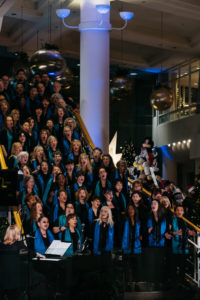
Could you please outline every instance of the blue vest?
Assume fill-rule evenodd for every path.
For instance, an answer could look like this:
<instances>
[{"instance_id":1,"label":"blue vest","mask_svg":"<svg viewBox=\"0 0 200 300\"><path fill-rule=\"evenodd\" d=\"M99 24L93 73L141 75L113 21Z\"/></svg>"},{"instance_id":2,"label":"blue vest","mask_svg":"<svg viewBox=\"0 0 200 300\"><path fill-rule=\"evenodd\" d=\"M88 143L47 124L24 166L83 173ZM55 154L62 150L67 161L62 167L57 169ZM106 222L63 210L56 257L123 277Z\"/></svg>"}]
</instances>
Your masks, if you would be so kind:
<instances>
[{"instance_id":1,"label":"blue vest","mask_svg":"<svg viewBox=\"0 0 200 300\"><path fill-rule=\"evenodd\" d=\"M63 139L63 151L64 153L62 154L67 155L70 153L70 144L66 138L65 136Z\"/></svg>"},{"instance_id":2,"label":"blue vest","mask_svg":"<svg viewBox=\"0 0 200 300\"><path fill-rule=\"evenodd\" d=\"M152 232L149 235L149 247L164 247L165 245L165 236L164 236L166 232L166 219L164 218L161 223L161 228L160 226L161 233L160 231L161 238L159 242L157 242L154 240L154 236ZM152 228L153 226L152 218L149 218L147 222L147 226L148 228Z\"/></svg>"},{"instance_id":3,"label":"blue vest","mask_svg":"<svg viewBox=\"0 0 200 300\"><path fill-rule=\"evenodd\" d=\"M123 178L126 183L125 187L126 189L127 195L128 193L128 179L126 174L124 172L123 177ZM120 178L118 170L116 170L115 175L115 179L117 179L121 180L121 176Z\"/></svg>"},{"instance_id":4,"label":"blue vest","mask_svg":"<svg viewBox=\"0 0 200 300\"><path fill-rule=\"evenodd\" d=\"M45 206L45 207L49 208L47 204L47 200L48 194L50 190L53 180L53 175L51 174L49 179L45 187L44 181L41 175L42 174L37 174L39 175L36 175L41 187L42 195L42 201Z\"/></svg>"},{"instance_id":5,"label":"blue vest","mask_svg":"<svg viewBox=\"0 0 200 300\"><path fill-rule=\"evenodd\" d=\"M101 255L101 251L99 249L100 230L100 225L99 221L97 221L95 226L94 235L93 250L94 254ZM111 227L110 224L108 230L108 235L106 244L105 251L109 252L110 251L113 249L114 239L114 226Z\"/></svg>"},{"instance_id":6,"label":"blue vest","mask_svg":"<svg viewBox=\"0 0 200 300\"><path fill-rule=\"evenodd\" d=\"M65 231L64 242L72 242L71 236L70 234L70 230L68 227ZM74 254L73 245L72 243L71 245L68 249L64 256L72 255ZM80 244L82 243L81 238L81 236L78 229L76 227L75 229L77 233L79 238L79 242Z\"/></svg>"},{"instance_id":7,"label":"blue vest","mask_svg":"<svg viewBox=\"0 0 200 300\"><path fill-rule=\"evenodd\" d=\"M43 256L46 250L47 250L43 241L42 235L39 229L37 229L35 235L34 243L34 247L36 252L42 254ZM47 231L47 235L50 242L51 244L54 239L54 237L50 230L48 229Z\"/></svg>"},{"instance_id":8,"label":"blue vest","mask_svg":"<svg viewBox=\"0 0 200 300\"><path fill-rule=\"evenodd\" d=\"M181 236L177 235L173 235L172 238L172 250L173 254L185 254L183 253L188 254L189 252L189 250L187 248L183 249L182 246L181 240ZM173 232L177 232L179 229L178 224L177 217L174 217L172 221L172 230ZM184 223L186 224L185 221Z\"/></svg>"},{"instance_id":9,"label":"blue vest","mask_svg":"<svg viewBox=\"0 0 200 300\"><path fill-rule=\"evenodd\" d=\"M124 225L124 229L122 241L122 245L123 253L126 254L130 254L131 252L130 244L129 237L130 239L129 230L130 230L129 225L129 220L126 220ZM140 224L139 222L135 222L135 237L133 251L134 254L138 254L141 253L141 244L139 239L140 233Z\"/></svg>"},{"instance_id":10,"label":"blue vest","mask_svg":"<svg viewBox=\"0 0 200 300\"><path fill-rule=\"evenodd\" d=\"M95 195L99 197L101 197L100 186L100 180L98 180L98 181L95 188ZM112 189L112 186L109 180L106 181L107 187L107 188Z\"/></svg>"},{"instance_id":11,"label":"blue vest","mask_svg":"<svg viewBox=\"0 0 200 300\"><path fill-rule=\"evenodd\" d=\"M13 136L11 132L8 130L7 131L7 139L8 143L7 148L8 155L10 155L12 144L13 140Z\"/></svg>"},{"instance_id":12,"label":"blue vest","mask_svg":"<svg viewBox=\"0 0 200 300\"><path fill-rule=\"evenodd\" d=\"M60 215L58 219L58 223L59 225L57 226L61 227L65 227L66 225L66 215ZM81 236L82 230L82 225L79 217L77 215L77 228ZM62 232L59 232L58 234L60 241L62 238Z\"/></svg>"}]
</instances>

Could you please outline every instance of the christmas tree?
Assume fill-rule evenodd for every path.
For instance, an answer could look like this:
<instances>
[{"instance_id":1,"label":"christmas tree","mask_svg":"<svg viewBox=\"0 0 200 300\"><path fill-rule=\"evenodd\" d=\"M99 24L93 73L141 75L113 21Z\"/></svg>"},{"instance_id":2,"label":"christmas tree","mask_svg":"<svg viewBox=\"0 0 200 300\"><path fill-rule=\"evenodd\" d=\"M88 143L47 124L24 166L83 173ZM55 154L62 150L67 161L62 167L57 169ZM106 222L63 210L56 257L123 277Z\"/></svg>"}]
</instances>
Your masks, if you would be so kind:
<instances>
[{"instance_id":1,"label":"christmas tree","mask_svg":"<svg viewBox=\"0 0 200 300\"><path fill-rule=\"evenodd\" d=\"M132 167L133 165L133 163L135 159L136 154L135 151L133 142L131 141L130 143L126 142L125 143L123 147L122 148L122 160L125 160L127 164L127 167Z\"/></svg>"}]
</instances>

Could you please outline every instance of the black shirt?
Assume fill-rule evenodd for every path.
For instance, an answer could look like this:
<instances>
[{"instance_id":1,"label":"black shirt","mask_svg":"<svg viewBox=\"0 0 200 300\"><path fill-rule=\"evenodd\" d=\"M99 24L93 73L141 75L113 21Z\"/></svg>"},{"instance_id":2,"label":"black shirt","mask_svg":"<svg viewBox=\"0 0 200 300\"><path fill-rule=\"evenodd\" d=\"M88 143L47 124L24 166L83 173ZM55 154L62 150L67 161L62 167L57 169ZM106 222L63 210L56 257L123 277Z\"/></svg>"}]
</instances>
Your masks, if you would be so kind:
<instances>
[{"instance_id":1,"label":"black shirt","mask_svg":"<svg viewBox=\"0 0 200 300\"><path fill-rule=\"evenodd\" d=\"M46 238L42 236L43 241L46 248L47 250L50 245L50 242L48 236Z\"/></svg>"},{"instance_id":2,"label":"black shirt","mask_svg":"<svg viewBox=\"0 0 200 300\"><path fill-rule=\"evenodd\" d=\"M101 251L105 251L107 239L108 233L108 224L104 223L103 222L100 226L100 233L99 246L99 250Z\"/></svg>"},{"instance_id":3,"label":"black shirt","mask_svg":"<svg viewBox=\"0 0 200 300\"><path fill-rule=\"evenodd\" d=\"M76 232L71 232L70 230L71 241L72 239L73 251L76 252L77 251L78 243L79 238L77 232L75 231Z\"/></svg>"}]
</instances>

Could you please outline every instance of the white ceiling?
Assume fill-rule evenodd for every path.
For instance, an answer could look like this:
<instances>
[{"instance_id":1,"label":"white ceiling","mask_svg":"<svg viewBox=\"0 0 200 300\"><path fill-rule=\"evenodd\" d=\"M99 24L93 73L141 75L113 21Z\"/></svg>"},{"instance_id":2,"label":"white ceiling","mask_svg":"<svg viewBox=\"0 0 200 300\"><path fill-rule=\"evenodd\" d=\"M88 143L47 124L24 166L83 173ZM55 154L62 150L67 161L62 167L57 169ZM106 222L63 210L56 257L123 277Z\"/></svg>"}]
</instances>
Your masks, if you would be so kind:
<instances>
[{"instance_id":1,"label":"white ceiling","mask_svg":"<svg viewBox=\"0 0 200 300\"><path fill-rule=\"evenodd\" d=\"M124 0L120 1L116 0L111 2L111 24L116 27L122 24L119 14L120 9L134 11L135 17L128 24L127 28L123 32L113 31L110 33L111 41L111 62L115 62L133 67L155 68L164 67L168 68L189 58L200 56L200 0ZM55 10L61 6L65 8L68 7L72 10L67 22L73 25L78 25L80 15L79 4L80 0L0 0L0 45L8 47L9 51L23 50L30 56L45 43L57 44L62 53L74 57L79 57L79 32L66 29L56 15Z\"/></svg>"}]
</instances>

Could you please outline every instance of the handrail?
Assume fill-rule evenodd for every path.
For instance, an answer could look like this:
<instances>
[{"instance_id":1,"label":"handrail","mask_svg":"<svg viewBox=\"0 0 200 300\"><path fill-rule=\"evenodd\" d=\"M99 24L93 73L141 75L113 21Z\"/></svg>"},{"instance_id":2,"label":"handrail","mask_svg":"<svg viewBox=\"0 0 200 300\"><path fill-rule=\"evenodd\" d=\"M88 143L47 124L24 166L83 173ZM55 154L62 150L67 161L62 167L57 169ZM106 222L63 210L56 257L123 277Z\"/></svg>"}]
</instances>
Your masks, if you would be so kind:
<instances>
[{"instance_id":1,"label":"handrail","mask_svg":"<svg viewBox=\"0 0 200 300\"><path fill-rule=\"evenodd\" d=\"M92 150L96 147L95 146L86 127L79 113L75 111L74 112L74 113L78 121L83 133L86 138L86 139Z\"/></svg>"},{"instance_id":2,"label":"handrail","mask_svg":"<svg viewBox=\"0 0 200 300\"><path fill-rule=\"evenodd\" d=\"M188 218L182 217L183 220L195 230L200 233L200 228L187 219ZM171 212L174 213L174 209L172 208L171 207Z\"/></svg>"},{"instance_id":3,"label":"handrail","mask_svg":"<svg viewBox=\"0 0 200 300\"><path fill-rule=\"evenodd\" d=\"M142 188L142 191L149 196L151 196L151 193L147 190L144 188ZM128 176L128 180L130 183L134 183L134 180L129 177Z\"/></svg>"},{"instance_id":4,"label":"handrail","mask_svg":"<svg viewBox=\"0 0 200 300\"><path fill-rule=\"evenodd\" d=\"M7 169L7 167L4 157L2 148L0 145L0 159L1 169Z\"/></svg>"},{"instance_id":5,"label":"handrail","mask_svg":"<svg viewBox=\"0 0 200 300\"><path fill-rule=\"evenodd\" d=\"M173 114L173 113L177 113L190 109L194 107L197 107L198 104L196 102L195 104L187 105L189 106L184 106L184 107L173 110L163 113L160 114L160 112L158 116L160 117Z\"/></svg>"},{"instance_id":6,"label":"handrail","mask_svg":"<svg viewBox=\"0 0 200 300\"><path fill-rule=\"evenodd\" d=\"M183 220L195 230L200 233L200 228L194 224L184 217L182 217Z\"/></svg>"},{"instance_id":7,"label":"handrail","mask_svg":"<svg viewBox=\"0 0 200 300\"><path fill-rule=\"evenodd\" d=\"M94 149L95 147L95 146L92 140L84 123L79 113L74 111L74 113L78 121L83 133L87 140L89 145L90 145L91 149ZM184 217L181 218L196 231L200 233L200 228L194 224ZM151 196L151 192L150 192L144 188L143 187L143 192L147 194L149 196ZM129 177L128 176L128 180L131 184L132 183L135 181ZM172 212L174 212L173 209Z\"/></svg>"},{"instance_id":8,"label":"handrail","mask_svg":"<svg viewBox=\"0 0 200 300\"><path fill-rule=\"evenodd\" d=\"M20 230L22 234L24 234L24 230L22 224L21 218L18 212L17 207L18 206L12 206L13 215L17 226ZM0 159L1 169L8 169L7 165L6 164L2 149L2 147L0 144Z\"/></svg>"}]
</instances>

